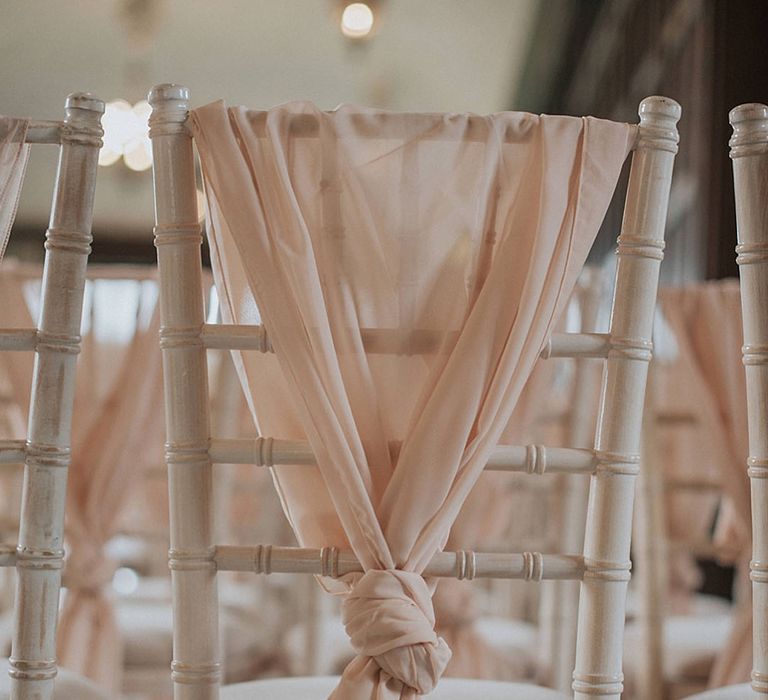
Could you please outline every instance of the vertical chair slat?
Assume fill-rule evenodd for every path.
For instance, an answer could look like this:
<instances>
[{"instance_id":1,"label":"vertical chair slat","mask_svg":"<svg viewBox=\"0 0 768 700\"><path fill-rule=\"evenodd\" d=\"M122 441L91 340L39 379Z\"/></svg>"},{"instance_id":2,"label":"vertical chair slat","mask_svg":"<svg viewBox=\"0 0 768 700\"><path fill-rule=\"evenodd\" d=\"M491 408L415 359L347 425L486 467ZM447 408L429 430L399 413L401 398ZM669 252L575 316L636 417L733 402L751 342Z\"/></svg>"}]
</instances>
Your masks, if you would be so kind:
<instances>
[{"instance_id":1,"label":"vertical chair slat","mask_svg":"<svg viewBox=\"0 0 768 700\"><path fill-rule=\"evenodd\" d=\"M642 467L637 484L636 515L634 521L633 559L639 570L636 588L639 604L635 622L639 630L640 650L636 687L637 695L647 700L664 700L666 688L664 669L664 611L669 583L667 574L668 562L667 532L665 518L663 463L658 431L659 417L658 404L660 379L657 368L651 363L646 392L645 419L643 423L641 442Z\"/></svg>"},{"instance_id":2,"label":"vertical chair slat","mask_svg":"<svg viewBox=\"0 0 768 700\"><path fill-rule=\"evenodd\" d=\"M180 86L160 85L150 92L149 101L153 109L150 119L150 136L153 146L156 225L155 236L160 276L161 345L163 357L167 436L166 459L168 470L170 520L170 541L169 564L172 572L174 623L172 674L175 700L211 700L217 697L221 673L215 568L212 477L208 446L210 436L206 352L200 337L204 316L201 256L202 233L198 219L192 139L186 128L188 108L188 90Z\"/></svg>"},{"instance_id":3,"label":"vertical chair slat","mask_svg":"<svg viewBox=\"0 0 768 700\"><path fill-rule=\"evenodd\" d=\"M579 584L572 581L558 581L552 584L552 609L549 623L551 678L551 686L562 692L570 692L576 652L576 631L579 597ZM568 428L570 446L581 448L590 446L594 438L594 409L596 397L590 363L599 361L582 357L576 360L575 384ZM559 542L559 552L574 553L582 551L585 528L589 481L578 475L565 475L562 484L562 507ZM585 270L589 275L579 297L581 304L581 333L595 332L601 296L601 282L598 270Z\"/></svg>"},{"instance_id":4,"label":"vertical chair slat","mask_svg":"<svg viewBox=\"0 0 768 700\"><path fill-rule=\"evenodd\" d=\"M750 565L753 597L753 658L752 687L755 692L768 696L768 311L768 105L746 104L731 110L730 120L734 130L730 143L733 162L738 240L737 261L740 266L740 277L744 338L743 356L746 374L749 444L748 472L751 485L753 553Z\"/></svg>"},{"instance_id":5,"label":"vertical chair slat","mask_svg":"<svg viewBox=\"0 0 768 700\"><path fill-rule=\"evenodd\" d=\"M61 130L61 146L50 223L46 236L46 251L30 409L17 558L17 582L14 632L10 662L11 696L14 700L51 700L56 675L55 636L63 554L63 535L67 472L70 460L71 425L75 377L87 258L90 252L92 213L98 154L103 133L100 124L104 103L86 94L72 94L66 101L66 118Z\"/></svg>"},{"instance_id":6,"label":"vertical chair slat","mask_svg":"<svg viewBox=\"0 0 768 700\"><path fill-rule=\"evenodd\" d=\"M584 549L585 577L581 585L576 664L573 686L575 700L598 697L602 700L618 700L623 688L622 657L626 591L630 573L630 542L632 526L632 506L636 474L629 466L639 453L641 423L660 264L663 256L663 239L674 158L678 139L676 123L680 115L680 105L666 98L650 97L641 102L639 135L633 159L618 252L619 257L610 332L611 342L603 385L596 448L603 458L591 480Z\"/></svg>"}]
</instances>

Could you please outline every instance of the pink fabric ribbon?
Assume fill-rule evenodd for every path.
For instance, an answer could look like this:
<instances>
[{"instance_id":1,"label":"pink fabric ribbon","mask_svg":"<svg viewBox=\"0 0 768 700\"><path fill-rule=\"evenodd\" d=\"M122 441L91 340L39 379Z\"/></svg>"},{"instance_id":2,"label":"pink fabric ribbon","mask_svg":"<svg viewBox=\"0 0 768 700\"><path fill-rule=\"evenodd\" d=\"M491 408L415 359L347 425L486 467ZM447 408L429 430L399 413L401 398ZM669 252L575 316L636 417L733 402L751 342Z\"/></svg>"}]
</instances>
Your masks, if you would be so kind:
<instances>
[{"instance_id":1,"label":"pink fabric ribbon","mask_svg":"<svg viewBox=\"0 0 768 700\"><path fill-rule=\"evenodd\" d=\"M416 573L398 570L369 570L359 579L345 599L342 608L342 618L352 645L359 657L350 667L355 675L362 663L368 666L368 672L385 676L379 679L389 686L392 679L402 684L407 695L409 689L420 694L432 692L451 658L451 651L443 639L438 637L434 630L435 618L429 589L423 577Z\"/></svg>"}]
</instances>

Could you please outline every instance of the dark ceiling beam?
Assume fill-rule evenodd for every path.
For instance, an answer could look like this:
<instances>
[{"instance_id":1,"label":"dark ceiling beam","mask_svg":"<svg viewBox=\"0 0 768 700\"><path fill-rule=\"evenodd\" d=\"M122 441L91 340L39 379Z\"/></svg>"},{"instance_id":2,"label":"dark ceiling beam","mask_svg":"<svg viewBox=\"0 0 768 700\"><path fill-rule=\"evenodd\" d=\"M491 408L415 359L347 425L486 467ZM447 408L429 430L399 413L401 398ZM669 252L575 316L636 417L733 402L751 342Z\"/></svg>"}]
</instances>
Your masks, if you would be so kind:
<instances>
[{"instance_id":1,"label":"dark ceiling beam","mask_svg":"<svg viewBox=\"0 0 768 700\"><path fill-rule=\"evenodd\" d=\"M590 35L595 21L602 8L614 0L541 0L537 4L538 12L530 35L527 53L523 69L513 93L512 109L537 113L550 112L562 112L563 94L573 79L574 67Z\"/></svg>"}]
</instances>

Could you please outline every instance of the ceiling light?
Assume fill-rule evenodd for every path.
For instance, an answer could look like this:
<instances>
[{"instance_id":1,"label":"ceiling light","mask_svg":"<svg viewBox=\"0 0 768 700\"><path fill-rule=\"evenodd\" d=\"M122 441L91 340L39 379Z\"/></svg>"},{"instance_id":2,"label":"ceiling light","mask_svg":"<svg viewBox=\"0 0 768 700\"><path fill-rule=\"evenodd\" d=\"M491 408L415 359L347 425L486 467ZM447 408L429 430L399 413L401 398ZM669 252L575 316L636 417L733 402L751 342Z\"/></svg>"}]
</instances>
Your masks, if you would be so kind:
<instances>
[{"instance_id":1,"label":"ceiling light","mask_svg":"<svg viewBox=\"0 0 768 700\"><path fill-rule=\"evenodd\" d=\"M109 166L123 159L127 167L133 170L140 171L150 168L152 164L151 145L148 135L148 118L152 108L143 100L132 106L124 100L119 99L108 103L102 121L104 131L103 146L99 155L99 165Z\"/></svg>"},{"instance_id":2,"label":"ceiling light","mask_svg":"<svg viewBox=\"0 0 768 700\"><path fill-rule=\"evenodd\" d=\"M342 13L341 22L341 30L344 35L351 38L357 39L365 37L371 32L374 22L374 15L370 6L362 2L355 2L346 5Z\"/></svg>"}]
</instances>

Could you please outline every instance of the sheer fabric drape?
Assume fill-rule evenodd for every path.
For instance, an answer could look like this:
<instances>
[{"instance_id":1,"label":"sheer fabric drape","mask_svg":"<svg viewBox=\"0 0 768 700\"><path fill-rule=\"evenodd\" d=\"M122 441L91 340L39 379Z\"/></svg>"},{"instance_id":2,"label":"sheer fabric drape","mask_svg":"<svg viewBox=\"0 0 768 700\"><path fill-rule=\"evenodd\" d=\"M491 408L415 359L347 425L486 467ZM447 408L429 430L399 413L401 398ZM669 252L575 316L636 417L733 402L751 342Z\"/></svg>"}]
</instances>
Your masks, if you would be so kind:
<instances>
[{"instance_id":1,"label":"sheer fabric drape","mask_svg":"<svg viewBox=\"0 0 768 700\"><path fill-rule=\"evenodd\" d=\"M524 680L529 672L529 658L509 658L495 650L480 633L476 624L480 615L475 586L471 583L442 578L438 583L433 599L437 632L449 645L452 655L445 672L445 676L512 681ZM524 536L532 524L515 519L523 502L537 499L538 494L513 492L513 477L509 474L484 471L470 493L451 528L447 545L450 550L509 551L509 546L501 537L510 535L516 543L525 541ZM508 424L499 440L499 444L516 445L536 443L536 431L551 406L557 377L557 363L541 359L532 372L518 401ZM547 533L538 532L542 541ZM557 324L562 331L563 324Z\"/></svg>"},{"instance_id":2,"label":"sheer fabric drape","mask_svg":"<svg viewBox=\"0 0 768 700\"><path fill-rule=\"evenodd\" d=\"M751 599L748 582L748 563L751 552L751 511L750 488L746 467L748 448L745 375L741 359L743 342L739 285L737 280L724 280L681 288L664 290L660 296L661 307L674 335L680 356L690 367L690 376L695 380L684 387L676 382L678 401L686 404L698 421L695 442L708 447L706 455L695 449L686 449L679 454L679 460L689 474L701 474L703 465L710 464L719 470L727 500L721 511L716 531L716 542L722 549L725 557L735 562L743 582L738 587L743 595L737 602L733 630L726 646L717 659L710 678L710 687L717 687L749 680L752 660L751 645ZM683 446L690 448L690 441Z\"/></svg>"},{"instance_id":3,"label":"sheer fabric drape","mask_svg":"<svg viewBox=\"0 0 768 700\"><path fill-rule=\"evenodd\" d=\"M162 379L160 355L156 346L159 318L155 310L156 288L153 282L99 280L89 284L86 325L73 424L72 461L69 472L65 533L68 553L64 574L65 595L57 635L57 651L61 665L91 679L116 696L121 690L123 660L121 637L114 613L111 586L115 566L106 553L106 545L116 532L120 516L154 452L144 448L147 435L162 423ZM112 293L105 297L103 286L111 282ZM117 314L115 303L128 307ZM120 328L115 327L115 319L120 319Z\"/></svg>"},{"instance_id":4,"label":"sheer fabric drape","mask_svg":"<svg viewBox=\"0 0 768 700\"><path fill-rule=\"evenodd\" d=\"M264 322L277 356L243 356L236 359L260 433L309 439L318 467L276 467L274 476L287 513L302 545L352 548L367 573L343 581L345 627L359 656L345 670L335 698L409 698L433 689L451 656L447 645L435 635L430 586L420 575L434 553L444 546L452 524L506 425L555 320L565 305L608 204L634 135L633 127L597 120L504 113L491 116L398 114L346 107L324 113L307 103L290 104L264 113L214 103L192 113L192 125L202 162L208 202L212 259L225 322ZM371 328L377 340L396 346L396 354L379 354L364 347Z\"/></svg>"},{"instance_id":5,"label":"sheer fabric drape","mask_svg":"<svg viewBox=\"0 0 768 700\"><path fill-rule=\"evenodd\" d=\"M0 115L0 261L4 255L13 222L15 217L29 153L29 145L25 142L28 124L27 120L19 119Z\"/></svg>"}]
</instances>

